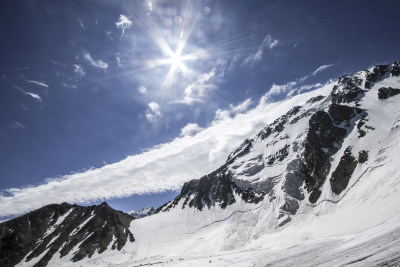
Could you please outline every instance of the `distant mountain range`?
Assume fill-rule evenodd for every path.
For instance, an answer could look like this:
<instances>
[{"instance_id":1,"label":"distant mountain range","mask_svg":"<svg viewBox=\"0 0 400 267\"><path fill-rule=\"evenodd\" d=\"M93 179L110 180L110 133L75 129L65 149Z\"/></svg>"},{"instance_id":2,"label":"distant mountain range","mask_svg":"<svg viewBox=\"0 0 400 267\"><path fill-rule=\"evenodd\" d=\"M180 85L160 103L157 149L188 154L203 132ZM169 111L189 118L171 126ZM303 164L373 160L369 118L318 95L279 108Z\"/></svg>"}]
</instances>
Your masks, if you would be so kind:
<instances>
[{"instance_id":1,"label":"distant mountain range","mask_svg":"<svg viewBox=\"0 0 400 267\"><path fill-rule=\"evenodd\" d=\"M66 203L49 205L0 224L0 266L65 266L77 264L83 266L142 266L146 265L175 266L290 266L343 266L400 266L400 95L400 61L389 65L380 65L349 75L342 76L338 81L311 92L294 97L291 102L282 102L285 112L273 122L265 126L256 136L248 138L231 153L224 164L212 173L186 183L177 197L155 210L150 206L127 214L113 209L104 203L98 206L85 207Z\"/></svg>"}]
</instances>

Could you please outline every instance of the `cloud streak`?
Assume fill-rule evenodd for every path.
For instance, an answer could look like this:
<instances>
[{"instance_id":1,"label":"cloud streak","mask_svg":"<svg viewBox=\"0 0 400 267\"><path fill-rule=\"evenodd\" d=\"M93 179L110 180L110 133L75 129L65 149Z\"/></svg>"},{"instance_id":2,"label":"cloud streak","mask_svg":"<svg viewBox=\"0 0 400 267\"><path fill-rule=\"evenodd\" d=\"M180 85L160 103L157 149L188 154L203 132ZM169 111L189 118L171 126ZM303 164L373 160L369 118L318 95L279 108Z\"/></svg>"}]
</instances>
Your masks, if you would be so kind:
<instances>
[{"instance_id":1,"label":"cloud streak","mask_svg":"<svg viewBox=\"0 0 400 267\"><path fill-rule=\"evenodd\" d=\"M329 64L327 65L323 65L317 68L311 75L314 76L323 71L333 66L333 64Z\"/></svg>"},{"instance_id":2,"label":"cloud streak","mask_svg":"<svg viewBox=\"0 0 400 267\"><path fill-rule=\"evenodd\" d=\"M84 55L84 59L88 62L93 66L97 68L104 69L105 71L108 67L108 64L104 62L101 60L94 60L89 53L85 53Z\"/></svg>"},{"instance_id":3,"label":"cloud streak","mask_svg":"<svg viewBox=\"0 0 400 267\"><path fill-rule=\"evenodd\" d=\"M244 60L243 64L246 65L250 64L253 65L257 62L262 61L265 49L272 49L278 46L279 42L279 40L275 39L274 40L270 34L268 34L263 40L263 41L258 48L257 52L249 56Z\"/></svg>"},{"instance_id":4,"label":"cloud streak","mask_svg":"<svg viewBox=\"0 0 400 267\"><path fill-rule=\"evenodd\" d=\"M312 90L323 85L319 83L303 85L299 86L312 76L315 76L321 72L333 66L333 64L329 64L327 65L323 65L319 67L311 73L296 80L280 85L273 83L269 91L264 96L269 102L275 98L280 99L286 97L292 97L293 95L302 93L308 90Z\"/></svg>"},{"instance_id":5,"label":"cloud streak","mask_svg":"<svg viewBox=\"0 0 400 267\"><path fill-rule=\"evenodd\" d=\"M30 92L25 91L24 89L11 83L9 83L10 85L25 95L27 95L31 97L38 102L41 102L42 101L41 97L37 94Z\"/></svg>"},{"instance_id":6,"label":"cloud streak","mask_svg":"<svg viewBox=\"0 0 400 267\"><path fill-rule=\"evenodd\" d=\"M26 80L27 82L43 87L48 88L49 86L43 82L39 81L31 80Z\"/></svg>"},{"instance_id":7,"label":"cloud streak","mask_svg":"<svg viewBox=\"0 0 400 267\"><path fill-rule=\"evenodd\" d=\"M37 101L40 102L42 101L41 97L37 94L29 92L25 92L25 95L27 95L31 97Z\"/></svg>"},{"instance_id":8,"label":"cloud streak","mask_svg":"<svg viewBox=\"0 0 400 267\"><path fill-rule=\"evenodd\" d=\"M201 129L195 124L185 126L181 131L181 135L170 142L159 145L141 154L130 156L119 162L107 165L103 167L48 180L41 185L22 188L13 188L5 190L0 193L0 217L23 213L51 203L60 203L64 201L75 203L88 203L98 200L126 197L135 194L157 193L162 191L179 189L183 183L192 179L199 178L223 164L230 152L242 143L244 139L253 136L266 125L287 111L293 106L305 103L310 97L321 94L328 95L332 88L333 83L320 90L296 96L284 102L267 103L263 97L255 108L249 109L251 101L247 100L236 106L232 106L224 116L216 116L215 120L205 129ZM151 102L148 109L154 114L161 113L157 103Z\"/></svg>"}]
</instances>

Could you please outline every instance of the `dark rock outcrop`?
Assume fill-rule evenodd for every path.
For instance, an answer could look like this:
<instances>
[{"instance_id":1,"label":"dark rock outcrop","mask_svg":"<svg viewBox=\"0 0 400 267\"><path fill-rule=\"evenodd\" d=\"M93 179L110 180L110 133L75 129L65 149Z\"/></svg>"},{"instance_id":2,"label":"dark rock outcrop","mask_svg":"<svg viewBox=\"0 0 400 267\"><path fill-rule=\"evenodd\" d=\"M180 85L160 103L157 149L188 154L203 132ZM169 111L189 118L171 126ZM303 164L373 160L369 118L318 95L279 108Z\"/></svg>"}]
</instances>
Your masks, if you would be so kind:
<instances>
[{"instance_id":1,"label":"dark rock outcrop","mask_svg":"<svg viewBox=\"0 0 400 267\"><path fill-rule=\"evenodd\" d=\"M362 88L363 82L363 80L353 75L346 75L341 77L340 78L338 84L339 85L335 85L331 94L332 96L332 103L334 104L349 103L357 100L363 97L366 90Z\"/></svg>"},{"instance_id":2,"label":"dark rock outcrop","mask_svg":"<svg viewBox=\"0 0 400 267\"><path fill-rule=\"evenodd\" d=\"M181 200L183 200L182 210L185 206L197 208L199 211L206 207L209 208L212 206L219 205L222 209L236 202L234 194L240 195L243 200L248 203L257 203L264 199L265 193L258 194L252 188L240 188L232 181L231 174L227 172L224 166L213 172L198 179L187 182L183 185L181 192L173 201L169 202L157 209L155 213L162 211L166 211L178 205Z\"/></svg>"},{"instance_id":3,"label":"dark rock outcrop","mask_svg":"<svg viewBox=\"0 0 400 267\"><path fill-rule=\"evenodd\" d=\"M400 94L400 89L390 87L386 88L387 87L383 87L378 90L378 98L381 99L387 99L392 96Z\"/></svg>"},{"instance_id":4,"label":"dark rock outcrop","mask_svg":"<svg viewBox=\"0 0 400 267\"><path fill-rule=\"evenodd\" d=\"M347 133L346 129L335 126L329 114L323 111L318 111L310 118L309 125L309 130L307 136L301 171L301 175L305 183L305 187L310 194L309 201L314 204L318 199L321 193L319 188L323 185L330 170L331 165L330 161L330 157L337 152Z\"/></svg>"},{"instance_id":5,"label":"dark rock outcrop","mask_svg":"<svg viewBox=\"0 0 400 267\"><path fill-rule=\"evenodd\" d=\"M296 106L295 106L284 115L277 119L272 123L259 132L256 136L256 139L261 138L259 139L263 140L267 138L272 134L274 133L278 133L282 132L289 119L293 117L300 112L301 108L302 107Z\"/></svg>"},{"instance_id":6,"label":"dark rock outcrop","mask_svg":"<svg viewBox=\"0 0 400 267\"><path fill-rule=\"evenodd\" d=\"M359 152L358 159L358 163L362 164L363 163L367 162L368 160L368 151L362 150L360 151Z\"/></svg>"},{"instance_id":7,"label":"dark rock outcrop","mask_svg":"<svg viewBox=\"0 0 400 267\"><path fill-rule=\"evenodd\" d=\"M133 218L127 214L113 209L104 202L100 205L87 207L75 205L71 205L67 203L49 205L22 216L5 222L0 225L0 266L13 266L25 258L28 262L34 259L38 262L33 266L46 266L49 260L54 256L56 252L60 253L61 257L73 252L72 261L77 261L87 257L91 257L95 252L102 253L111 243L111 249L116 249L120 250L127 242L134 242L133 234L129 231L129 226ZM38 261L36 258L44 253Z\"/></svg>"},{"instance_id":8,"label":"dark rock outcrop","mask_svg":"<svg viewBox=\"0 0 400 267\"><path fill-rule=\"evenodd\" d=\"M332 192L338 195L346 188L353 173L357 165L357 160L352 154L352 147L347 147L343 155L340 160L339 164L335 170L332 174L332 176L330 180Z\"/></svg>"}]
</instances>

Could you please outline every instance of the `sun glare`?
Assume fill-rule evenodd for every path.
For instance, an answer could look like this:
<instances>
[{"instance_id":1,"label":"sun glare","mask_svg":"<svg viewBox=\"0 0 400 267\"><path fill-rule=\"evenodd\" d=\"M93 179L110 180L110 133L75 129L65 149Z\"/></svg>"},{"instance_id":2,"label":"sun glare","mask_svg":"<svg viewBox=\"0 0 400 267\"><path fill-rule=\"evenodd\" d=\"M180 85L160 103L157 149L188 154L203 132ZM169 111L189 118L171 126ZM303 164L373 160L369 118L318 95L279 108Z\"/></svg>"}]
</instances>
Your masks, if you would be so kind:
<instances>
[{"instance_id":1,"label":"sun glare","mask_svg":"<svg viewBox=\"0 0 400 267\"><path fill-rule=\"evenodd\" d=\"M170 58L171 64L171 65L176 67L182 64L182 59L181 55L177 54L178 53L173 53Z\"/></svg>"}]
</instances>

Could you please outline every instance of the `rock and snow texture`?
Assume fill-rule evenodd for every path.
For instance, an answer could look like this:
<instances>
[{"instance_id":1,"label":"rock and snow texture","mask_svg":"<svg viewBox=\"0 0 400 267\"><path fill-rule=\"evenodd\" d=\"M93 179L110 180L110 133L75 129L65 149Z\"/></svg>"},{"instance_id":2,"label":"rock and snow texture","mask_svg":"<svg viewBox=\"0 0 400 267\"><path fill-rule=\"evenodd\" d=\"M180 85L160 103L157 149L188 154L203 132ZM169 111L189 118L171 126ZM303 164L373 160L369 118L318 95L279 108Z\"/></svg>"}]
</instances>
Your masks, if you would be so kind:
<instances>
[{"instance_id":1,"label":"rock and snow texture","mask_svg":"<svg viewBox=\"0 0 400 267\"><path fill-rule=\"evenodd\" d=\"M143 208L138 210L139 211L131 211L127 213L136 219L142 218L153 214L155 212L154 208L150 205Z\"/></svg>"},{"instance_id":2,"label":"rock and snow texture","mask_svg":"<svg viewBox=\"0 0 400 267\"><path fill-rule=\"evenodd\" d=\"M128 219L127 227L110 237L108 248L123 236L135 235L134 242L126 242L116 250L109 249L83 254L79 263L84 266L205 266L267 266L342 266L398 266L400 262L400 125L400 62L389 65L377 66L354 74L341 77L338 82L282 102L285 111L272 123L268 125L255 136L246 140L228 156L227 161L215 171L198 179L186 183L177 197L156 210L152 215L136 220ZM51 251L52 244L56 244L60 234L59 227L75 212L66 207L63 212L51 219L53 223L46 225L37 235L47 241L34 255L40 254L42 259ZM61 253L50 258L48 264L52 266L69 266L74 255L70 253L62 258ZM93 213L85 215L69 232L76 234L77 225L85 225ZM17 229L4 227L4 222L1 227L2 247L4 234L12 235ZM71 252L79 249L75 244ZM113 229L119 229L116 222Z\"/></svg>"},{"instance_id":3,"label":"rock and snow texture","mask_svg":"<svg viewBox=\"0 0 400 267\"><path fill-rule=\"evenodd\" d=\"M53 257L58 258L66 257L70 263L78 261L86 257L90 257L95 253L101 253L108 248L112 250L120 250L128 242L134 242L133 234L130 232L129 227L132 217L124 213L112 209L105 203L98 206L85 207L64 203L59 205L55 204L46 206L22 216L0 224L0 266L13 266L19 262L21 266L45 266Z\"/></svg>"}]
</instances>

